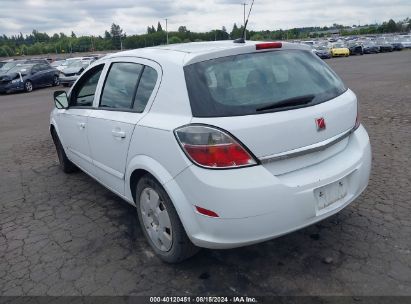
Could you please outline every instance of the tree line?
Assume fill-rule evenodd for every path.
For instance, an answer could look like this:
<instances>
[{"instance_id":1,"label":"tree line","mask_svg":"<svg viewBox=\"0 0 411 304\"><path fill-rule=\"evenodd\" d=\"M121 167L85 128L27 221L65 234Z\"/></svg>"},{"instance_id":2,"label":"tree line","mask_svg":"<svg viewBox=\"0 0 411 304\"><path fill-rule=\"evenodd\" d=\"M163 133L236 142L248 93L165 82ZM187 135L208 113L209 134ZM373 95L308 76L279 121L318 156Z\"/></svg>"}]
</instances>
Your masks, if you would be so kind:
<instances>
[{"instance_id":1,"label":"tree line","mask_svg":"<svg viewBox=\"0 0 411 304\"><path fill-rule=\"evenodd\" d=\"M146 34L136 35L127 35L121 27L117 24L112 24L109 30L105 31L104 36L78 36L72 31L70 35L63 33L56 33L51 36L46 33L42 33L34 29L31 34L23 36L23 34L9 36L5 35L0 36L0 57L27 55L49 54L54 53L58 54L82 52L107 51L125 49L133 49L166 44L167 38L166 32L159 21L156 27L148 25ZM251 31L247 30L247 38L253 40L284 40L305 39L328 36L327 30L331 29L335 29L339 31L341 35L356 35L403 32L407 32L411 30L410 25L410 18L405 19L397 22L391 19L381 24L369 25L358 27L354 26L352 27L335 24L330 27L311 27L295 28L284 30L273 30ZM180 26L177 31L172 31L168 32L169 44L202 41L207 41L235 39L241 37L243 30L243 26L239 26L235 24L230 32L224 27L206 32L192 32L185 26Z\"/></svg>"}]
</instances>

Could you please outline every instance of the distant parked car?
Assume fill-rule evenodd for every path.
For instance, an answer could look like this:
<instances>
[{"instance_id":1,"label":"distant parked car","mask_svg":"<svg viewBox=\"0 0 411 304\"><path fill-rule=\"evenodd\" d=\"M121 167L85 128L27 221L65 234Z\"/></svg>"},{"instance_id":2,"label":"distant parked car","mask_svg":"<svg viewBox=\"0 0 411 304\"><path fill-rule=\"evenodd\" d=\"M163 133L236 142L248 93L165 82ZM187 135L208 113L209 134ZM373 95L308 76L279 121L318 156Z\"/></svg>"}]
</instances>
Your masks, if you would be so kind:
<instances>
[{"instance_id":1,"label":"distant parked car","mask_svg":"<svg viewBox=\"0 0 411 304\"><path fill-rule=\"evenodd\" d=\"M19 65L30 64L48 64L47 60L43 59L26 59L22 60L13 60L8 62L1 67L0 68L0 75L2 75L6 73L13 68Z\"/></svg>"},{"instance_id":2,"label":"distant parked car","mask_svg":"<svg viewBox=\"0 0 411 304\"><path fill-rule=\"evenodd\" d=\"M31 92L33 89L46 86L51 85L55 86L59 84L58 71L50 66L49 64L42 63L38 64L25 64L17 65L11 69L7 71L8 72L0 76L0 93L7 93L17 91L22 91Z\"/></svg>"},{"instance_id":3,"label":"distant parked car","mask_svg":"<svg viewBox=\"0 0 411 304\"><path fill-rule=\"evenodd\" d=\"M370 42L365 42L363 46L363 50L364 54L376 54L380 52L380 47L375 44L376 43Z\"/></svg>"},{"instance_id":4,"label":"distant parked car","mask_svg":"<svg viewBox=\"0 0 411 304\"><path fill-rule=\"evenodd\" d=\"M411 48L411 38L406 36L407 37L400 37L399 40L405 49L406 48Z\"/></svg>"},{"instance_id":5,"label":"distant parked car","mask_svg":"<svg viewBox=\"0 0 411 304\"><path fill-rule=\"evenodd\" d=\"M77 79L86 68L93 62L94 62L94 59L87 60L83 60L79 59L71 62L64 69L60 71L59 78L60 83L64 86L71 86Z\"/></svg>"},{"instance_id":6,"label":"distant parked car","mask_svg":"<svg viewBox=\"0 0 411 304\"><path fill-rule=\"evenodd\" d=\"M350 55L350 51L349 50L344 44L340 43L333 43L330 49L331 56L334 57L343 57L341 56L347 57Z\"/></svg>"},{"instance_id":7,"label":"distant parked car","mask_svg":"<svg viewBox=\"0 0 411 304\"><path fill-rule=\"evenodd\" d=\"M350 55L363 55L364 53L363 46L361 44L355 43L351 43L353 44L349 44L348 48L349 48Z\"/></svg>"},{"instance_id":8,"label":"distant parked car","mask_svg":"<svg viewBox=\"0 0 411 304\"><path fill-rule=\"evenodd\" d=\"M376 43L379 47L381 53L388 52L392 52L394 48L393 47L393 46L386 41L377 41Z\"/></svg>"},{"instance_id":9,"label":"distant parked car","mask_svg":"<svg viewBox=\"0 0 411 304\"><path fill-rule=\"evenodd\" d=\"M325 47L315 47L317 48L313 48L313 52L319 57L322 59L330 59L331 57L330 51Z\"/></svg>"}]
</instances>

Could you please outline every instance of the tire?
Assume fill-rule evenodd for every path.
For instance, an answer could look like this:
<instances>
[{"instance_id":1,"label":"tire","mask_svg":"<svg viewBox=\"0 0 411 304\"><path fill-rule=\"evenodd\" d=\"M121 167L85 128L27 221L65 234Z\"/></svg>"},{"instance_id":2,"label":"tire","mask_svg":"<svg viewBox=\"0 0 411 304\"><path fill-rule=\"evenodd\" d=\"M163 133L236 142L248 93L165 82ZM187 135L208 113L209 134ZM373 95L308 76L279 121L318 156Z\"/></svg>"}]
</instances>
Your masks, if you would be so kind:
<instances>
[{"instance_id":1,"label":"tire","mask_svg":"<svg viewBox=\"0 0 411 304\"><path fill-rule=\"evenodd\" d=\"M53 141L55 145L57 154L59 161L60 166L63 172L66 173L71 173L77 171L78 171L78 169L67 157L67 156L55 130L54 131L53 129L52 134Z\"/></svg>"},{"instance_id":2,"label":"tire","mask_svg":"<svg viewBox=\"0 0 411 304\"><path fill-rule=\"evenodd\" d=\"M33 90L33 85L31 81L27 80L24 84L24 90L27 92L32 92Z\"/></svg>"},{"instance_id":3,"label":"tire","mask_svg":"<svg viewBox=\"0 0 411 304\"><path fill-rule=\"evenodd\" d=\"M53 80L52 86L58 86L60 84L59 77L56 75L54 75Z\"/></svg>"},{"instance_id":4,"label":"tire","mask_svg":"<svg viewBox=\"0 0 411 304\"><path fill-rule=\"evenodd\" d=\"M146 174L138 181L136 189L136 205L139 222L145 236L152 249L161 260L168 263L179 263L195 255L200 249L192 244L187 235L170 198L162 186L151 175ZM161 241L161 237L166 241Z\"/></svg>"}]
</instances>

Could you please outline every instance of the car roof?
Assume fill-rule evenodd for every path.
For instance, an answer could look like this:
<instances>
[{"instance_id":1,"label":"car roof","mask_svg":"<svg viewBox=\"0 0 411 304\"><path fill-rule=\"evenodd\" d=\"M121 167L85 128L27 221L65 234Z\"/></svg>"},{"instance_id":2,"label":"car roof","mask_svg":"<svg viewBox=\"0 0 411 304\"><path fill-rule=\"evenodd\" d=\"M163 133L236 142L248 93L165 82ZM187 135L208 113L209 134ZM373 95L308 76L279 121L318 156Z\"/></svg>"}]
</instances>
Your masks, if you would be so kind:
<instances>
[{"instance_id":1,"label":"car roof","mask_svg":"<svg viewBox=\"0 0 411 304\"><path fill-rule=\"evenodd\" d=\"M235 43L231 40L226 41L198 42L167 45L144 48L126 51L108 55L103 59L107 59L121 57L140 57L155 61L161 64L166 62L184 66L197 62L204 61L210 59L246 53L256 52L255 44L266 43L268 42L247 41L244 43ZM282 43L281 49L298 49L311 50L310 46L297 43L280 42Z\"/></svg>"}]
</instances>

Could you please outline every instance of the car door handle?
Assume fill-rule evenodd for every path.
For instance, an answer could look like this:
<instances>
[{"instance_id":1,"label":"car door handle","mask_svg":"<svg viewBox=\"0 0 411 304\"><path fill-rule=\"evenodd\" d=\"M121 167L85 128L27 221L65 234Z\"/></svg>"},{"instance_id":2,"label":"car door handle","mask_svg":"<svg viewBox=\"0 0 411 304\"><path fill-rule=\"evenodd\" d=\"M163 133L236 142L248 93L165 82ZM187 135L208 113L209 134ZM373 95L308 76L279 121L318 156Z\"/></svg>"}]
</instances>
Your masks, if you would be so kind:
<instances>
[{"instance_id":1,"label":"car door handle","mask_svg":"<svg viewBox=\"0 0 411 304\"><path fill-rule=\"evenodd\" d=\"M86 125L86 123L82 122L78 123L77 124L80 129L85 129Z\"/></svg>"},{"instance_id":2,"label":"car door handle","mask_svg":"<svg viewBox=\"0 0 411 304\"><path fill-rule=\"evenodd\" d=\"M126 138L126 133L123 131L116 130L112 130L112 134L115 138L119 138L122 139Z\"/></svg>"}]
</instances>

